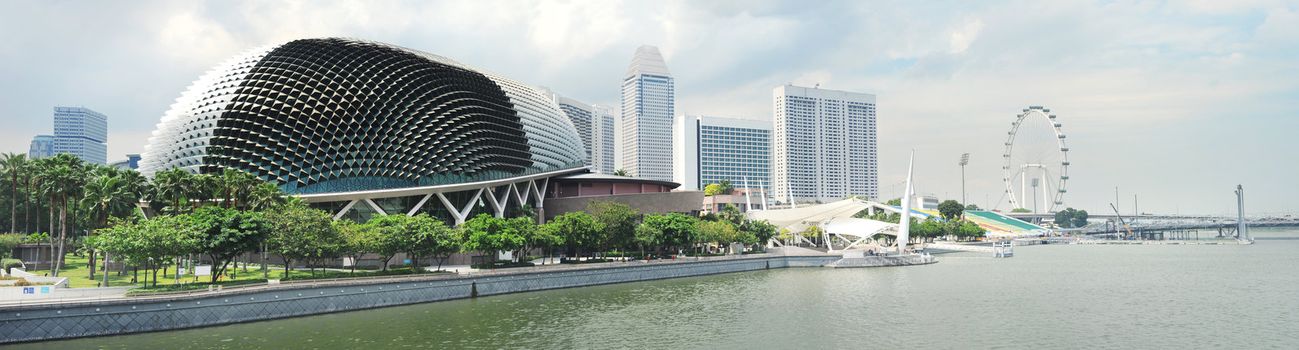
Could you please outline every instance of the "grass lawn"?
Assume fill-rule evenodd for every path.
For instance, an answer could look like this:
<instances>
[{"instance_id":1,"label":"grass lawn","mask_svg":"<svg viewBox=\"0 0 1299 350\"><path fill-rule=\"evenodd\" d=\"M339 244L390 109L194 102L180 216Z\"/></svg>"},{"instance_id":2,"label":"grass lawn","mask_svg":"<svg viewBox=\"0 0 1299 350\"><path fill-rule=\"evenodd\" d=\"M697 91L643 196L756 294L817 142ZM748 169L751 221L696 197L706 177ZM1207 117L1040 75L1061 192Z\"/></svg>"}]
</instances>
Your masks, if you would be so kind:
<instances>
[{"instance_id":1,"label":"grass lawn","mask_svg":"<svg viewBox=\"0 0 1299 350\"><path fill-rule=\"evenodd\" d=\"M387 272L371 270L358 270L354 273L346 272L317 270L314 276L310 271L300 270L289 271L287 279L282 266L268 266L270 279L295 280L373 276L411 274L411 269L391 269ZM103 280L102 271L96 271L94 280L89 279L89 272L87 258L68 255L65 261L65 265L60 271L60 277L67 277L72 288L99 287ZM162 288L177 283L173 276L175 269L173 267L165 272L160 270L158 274L158 289L203 289L211 281L210 276L196 276L182 274L178 284L193 284L198 286ZM236 270L232 265L227 272L236 272L234 279L224 275L219 284L227 285L261 283L265 281L259 265L249 264L246 272L241 268ZM113 287L133 285L142 287L147 273L143 270L139 271L138 284L131 284L132 272L128 269L125 274L119 275L118 271L110 271L108 275L108 284ZM43 276L49 270L29 271Z\"/></svg>"}]
</instances>

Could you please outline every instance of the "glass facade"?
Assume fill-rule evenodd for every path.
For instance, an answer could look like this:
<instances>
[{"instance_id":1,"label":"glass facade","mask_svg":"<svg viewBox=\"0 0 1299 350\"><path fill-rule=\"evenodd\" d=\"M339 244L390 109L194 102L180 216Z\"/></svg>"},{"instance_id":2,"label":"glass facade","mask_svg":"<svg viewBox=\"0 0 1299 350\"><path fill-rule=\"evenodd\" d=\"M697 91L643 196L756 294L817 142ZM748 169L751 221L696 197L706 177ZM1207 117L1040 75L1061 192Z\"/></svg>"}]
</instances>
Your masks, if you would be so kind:
<instances>
[{"instance_id":1,"label":"glass facade","mask_svg":"<svg viewBox=\"0 0 1299 350\"><path fill-rule=\"evenodd\" d=\"M157 171L178 168L206 174L228 168L238 169L275 183L293 195L396 189L505 179L582 167L584 161L582 137L549 95L529 85L473 69L444 57L385 44L351 39L325 38L296 40L237 56L197 80L162 118L140 161L141 172L150 177Z\"/></svg>"},{"instance_id":2,"label":"glass facade","mask_svg":"<svg viewBox=\"0 0 1299 350\"><path fill-rule=\"evenodd\" d=\"M29 148L28 157L32 159L36 159L50 157L54 155L54 136L50 135L37 135L32 140Z\"/></svg>"},{"instance_id":3,"label":"glass facade","mask_svg":"<svg viewBox=\"0 0 1299 350\"><path fill-rule=\"evenodd\" d=\"M730 181L733 187L742 189L747 181L749 188L760 188L769 190L771 134L770 126L766 122L725 118L700 117L698 125L699 188L726 180Z\"/></svg>"},{"instance_id":4,"label":"glass facade","mask_svg":"<svg viewBox=\"0 0 1299 350\"><path fill-rule=\"evenodd\" d=\"M54 107L53 114L53 154L66 153L74 155L88 163L99 164L107 164L107 115L83 107Z\"/></svg>"}]
</instances>

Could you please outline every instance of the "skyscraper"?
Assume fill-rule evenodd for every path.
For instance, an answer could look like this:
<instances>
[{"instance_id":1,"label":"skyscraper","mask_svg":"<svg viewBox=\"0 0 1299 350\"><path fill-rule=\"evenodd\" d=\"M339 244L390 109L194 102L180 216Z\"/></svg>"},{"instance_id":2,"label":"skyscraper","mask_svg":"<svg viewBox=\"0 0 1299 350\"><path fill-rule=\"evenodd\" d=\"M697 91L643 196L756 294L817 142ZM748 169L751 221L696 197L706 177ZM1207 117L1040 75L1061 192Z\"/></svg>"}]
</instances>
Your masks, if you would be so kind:
<instances>
[{"instance_id":1,"label":"skyscraper","mask_svg":"<svg viewBox=\"0 0 1299 350\"><path fill-rule=\"evenodd\" d=\"M592 166L593 144L593 109L591 105L563 96L553 94L554 97L560 108L566 115L576 128L584 146L585 150L585 165Z\"/></svg>"},{"instance_id":2,"label":"skyscraper","mask_svg":"<svg viewBox=\"0 0 1299 350\"><path fill-rule=\"evenodd\" d=\"M876 119L876 97L871 94L784 85L773 89L774 114L773 123L773 197L779 201L837 200L849 196L860 196L870 199L878 199Z\"/></svg>"},{"instance_id":3,"label":"skyscraper","mask_svg":"<svg viewBox=\"0 0 1299 350\"><path fill-rule=\"evenodd\" d=\"M32 159L36 159L50 157L54 155L54 136L50 135L37 135L31 141L28 154L28 158Z\"/></svg>"},{"instance_id":4,"label":"skyscraper","mask_svg":"<svg viewBox=\"0 0 1299 350\"><path fill-rule=\"evenodd\" d=\"M652 46L642 46L637 49L623 81L622 90L621 135L621 153L620 166L632 176L656 180L671 181L673 176L672 161L672 137L671 126L674 114L674 83L663 59L657 48Z\"/></svg>"},{"instance_id":5,"label":"skyscraper","mask_svg":"<svg viewBox=\"0 0 1299 350\"><path fill-rule=\"evenodd\" d=\"M606 106L598 105L593 105L592 138L591 171L604 174L612 174L615 170L615 141L617 133L614 113L614 109Z\"/></svg>"},{"instance_id":6,"label":"skyscraper","mask_svg":"<svg viewBox=\"0 0 1299 350\"><path fill-rule=\"evenodd\" d=\"M53 131L54 143L53 154L68 153L78 157L87 163L100 164L107 164L107 115L82 107L54 107L53 120L54 126Z\"/></svg>"},{"instance_id":7,"label":"skyscraper","mask_svg":"<svg viewBox=\"0 0 1299 350\"><path fill-rule=\"evenodd\" d=\"M719 183L724 180L730 181L734 188L745 187L746 181L749 188L769 188L771 135L771 123L767 121L747 119L681 115L674 122L674 181L682 184L681 190L699 190L709 184Z\"/></svg>"}]
</instances>

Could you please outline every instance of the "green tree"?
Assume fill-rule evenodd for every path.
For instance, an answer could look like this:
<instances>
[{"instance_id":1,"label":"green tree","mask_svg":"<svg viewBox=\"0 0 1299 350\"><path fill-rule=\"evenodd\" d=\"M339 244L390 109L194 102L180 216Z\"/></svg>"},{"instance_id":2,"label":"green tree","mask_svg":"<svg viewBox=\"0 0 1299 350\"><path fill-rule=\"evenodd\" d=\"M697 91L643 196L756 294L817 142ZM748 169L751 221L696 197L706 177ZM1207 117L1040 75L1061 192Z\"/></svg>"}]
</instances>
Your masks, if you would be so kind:
<instances>
[{"instance_id":1,"label":"green tree","mask_svg":"<svg viewBox=\"0 0 1299 350\"><path fill-rule=\"evenodd\" d=\"M753 236L754 242L761 246L772 239L777 233L777 227L764 220L745 220L740 229L748 234Z\"/></svg>"},{"instance_id":2,"label":"green tree","mask_svg":"<svg viewBox=\"0 0 1299 350\"><path fill-rule=\"evenodd\" d=\"M57 253L53 254L53 263L51 269L51 275L57 277L62 264L69 229L68 212L82 192L85 177L84 168L84 163L81 159L66 153L62 153L48 159L47 167L37 176L42 178L44 189L51 199L51 209L58 212L58 228Z\"/></svg>"},{"instance_id":3,"label":"green tree","mask_svg":"<svg viewBox=\"0 0 1299 350\"><path fill-rule=\"evenodd\" d=\"M720 194L724 194L728 195L733 194L734 188L730 180L723 179L718 183L720 188Z\"/></svg>"},{"instance_id":4,"label":"green tree","mask_svg":"<svg viewBox=\"0 0 1299 350\"><path fill-rule=\"evenodd\" d=\"M516 227L512 225L505 219L499 218L486 214L480 214L460 225L465 232L466 238L464 248L470 251L478 251L494 257L501 251L516 251L525 245L525 238L517 231Z\"/></svg>"},{"instance_id":5,"label":"green tree","mask_svg":"<svg viewBox=\"0 0 1299 350\"><path fill-rule=\"evenodd\" d=\"M398 214L390 215L376 215L370 218L366 225L370 226L375 232L371 253L379 254L383 272L387 271L389 262L398 253L406 250L411 243L413 237L407 230L407 222L411 217Z\"/></svg>"},{"instance_id":6,"label":"green tree","mask_svg":"<svg viewBox=\"0 0 1299 350\"><path fill-rule=\"evenodd\" d=\"M663 241L663 232L657 228L648 224L642 222L636 226L635 233L635 241L640 250L642 257L648 260L645 254L645 247L659 247Z\"/></svg>"},{"instance_id":7,"label":"green tree","mask_svg":"<svg viewBox=\"0 0 1299 350\"><path fill-rule=\"evenodd\" d=\"M1015 208L1011 210L1011 213L1028 213L1032 212L1031 210L1024 208Z\"/></svg>"},{"instance_id":8,"label":"green tree","mask_svg":"<svg viewBox=\"0 0 1299 350\"><path fill-rule=\"evenodd\" d=\"M132 170L118 170L102 166L95 169L94 174L85 185L84 194L81 200L82 206L88 209L91 230L107 227L110 218L126 218L135 212L135 205L140 201L139 191L134 187L139 185L126 173L136 173ZM88 249L89 278L94 281L96 268L96 250Z\"/></svg>"},{"instance_id":9,"label":"green tree","mask_svg":"<svg viewBox=\"0 0 1299 350\"><path fill-rule=\"evenodd\" d=\"M694 217L678 213L670 213L666 214L654 214L645 216L642 223L662 233L660 245L671 248L677 248L690 246L694 242L694 238L698 233L698 228L696 224L699 220Z\"/></svg>"},{"instance_id":10,"label":"green tree","mask_svg":"<svg viewBox=\"0 0 1299 350\"><path fill-rule=\"evenodd\" d=\"M594 201L587 206L586 211L591 214L593 218L601 224L604 229L601 234L593 236L600 239L593 246L601 251L606 251L610 245L622 249L629 249L635 245L635 230L639 214L636 210L625 204L611 201Z\"/></svg>"},{"instance_id":11,"label":"green tree","mask_svg":"<svg viewBox=\"0 0 1299 350\"><path fill-rule=\"evenodd\" d=\"M943 218L950 221L960 217L964 209L962 205L956 201L952 200L946 200L938 205L938 210Z\"/></svg>"},{"instance_id":12,"label":"green tree","mask_svg":"<svg viewBox=\"0 0 1299 350\"><path fill-rule=\"evenodd\" d=\"M729 204L725 204L718 214L718 218L726 221L737 227L742 224L746 218L746 215L739 210L739 208L734 205Z\"/></svg>"},{"instance_id":13,"label":"green tree","mask_svg":"<svg viewBox=\"0 0 1299 350\"><path fill-rule=\"evenodd\" d=\"M624 169L616 169L612 175L625 177L630 176L628 172Z\"/></svg>"},{"instance_id":14,"label":"green tree","mask_svg":"<svg viewBox=\"0 0 1299 350\"><path fill-rule=\"evenodd\" d=\"M169 204L171 214L180 214L184 210L180 203L186 200L195 187L192 174L180 168L172 168L172 169L160 171L154 174L152 182L156 198Z\"/></svg>"},{"instance_id":15,"label":"green tree","mask_svg":"<svg viewBox=\"0 0 1299 350\"><path fill-rule=\"evenodd\" d=\"M292 261L306 262L313 275L315 271L312 261L331 257L342 253L347 242L346 237L339 232L333 223L332 216L323 211L300 205L287 205L265 213L265 217L272 229L266 239L266 248L280 256L284 264L284 278L289 277Z\"/></svg>"},{"instance_id":16,"label":"green tree","mask_svg":"<svg viewBox=\"0 0 1299 350\"><path fill-rule=\"evenodd\" d=\"M250 191L246 200L248 209L260 211L269 209L284 204L288 200L279 187L272 183L263 182L254 186Z\"/></svg>"},{"instance_id":17,"label":"green tree","mask_svg":"<svg viewBox=\"0 0 1299 350\"><path fill-rule=\"evenodd\" d=\"M713 196L721 194L722 190L721 185L717 184L707 184L704 189L704 196Z\"/></svg>"},{"instance_id":18,"label":"green tree","mask_svg":"<svg viewBox=\"0 0 1299 350\"><path fill-rule=\"evenodd\" d=\"M146 271L152 271L153 285L157 286L157 272L175 258L200 249L203 243L202 233L190 216L162 216L136 223L124 222L101 230L95 239L91 240L92 248L113 253L118 261L136 265L144 264ZM150 274L146 273L146 279Z\"/></svg>"},{"instance_id":19,"label":"green tree","mask_svg":"<svg viewBox=\"0 0 1299 350\"><path fill-rule=\"evenodd\" d=\"M255 250L272 229L272 225L258 212L239 211L215 206L207 206L195 210L191 215L200 235L200 241L199 252L207 256L213 263L212 282L216 282L220 276L224 275L230 262L240 254Z\"/></svg>"},{"instance_id":20,"label":"green tree","mask_svg":"<svg viewBox=\"0 0 1299 350\"><path fill-rule=\"evenodd\" d=\"M968 210L974 210L976 211L981 210L980 207L975 204L971 204L973 203L969 204L966 204L965 208L963 209Z\"/></svg>"},{"instance_id":21,"label":"green tree","mask_svg":"<svg viewBox=\"0 0 1299 350\"><path fill-rule=\"evenodd\" d=\"M559 237L559 242L580 253L580 249L594 246L605 228L602 223L586 212L575 211L559 215L543 225L543 229L551 235Z\"/></svg>"},{"instance_id":22,"label":"green tree","mask_svg":"<svg viewBox=\"0 0 1299 350\"><path fill-rule=\"evenodd\" d=\"M1077 210L1073 208L1067 208L1056 213L1055 214L1055 223L1061 227L1066 228L1074 228L1087 226L1088 213L1084 210Z\"/></svg>"},{"instance_id":23,"label":"green tree","mask_svg":"<svg viewBox=\"0 0 1299 350\"><path fill-rule=\"evenodd\" d=\"M378 250L377 246L380 240L376 231L372 226L360 224L348 219L335 220L331 223L343 238L345 243L339 253L352 259L351 272L355 273L355 268L359 263L361 257L366 254L374 252Z\"/></svg>"},{"instance_id":24,"label":"green tree","mask_svg":"<svg viewBox=\"0 0 1299 350\"><path fill-rule=\"evenodd\" d=\"M963 239L968 240L984 237L986 234L986 230L974 223L969 221L961 221L957 231L956 236Z\"/></svg>"},{"instance_id":25,"label":"green tree","mask_svg":"<svg viewBox=\"0 0 1299 350\"><path fill-rule=\"evenodd\" d=\"M10 228L9 232L17 232L16 228L17 220L17 193L19 181L19 177L25 170L27 166L27 160L25 155L10 153L6 153L0 156L0 170L10 178Z\"/></svg>"},{"instance_id":26,"label":"green tree","mask_svg":"<svg viewBox=\"0 0 1299 350\"><path fill-rule=\"evenodd\" d=\"M709 244L716 244L723 247L729 243L738 241L739 234L734 225L727 221L697 221L697 234L693 236L695 244L701 249L705 247Z\"/></svg>"},{"instance_id":27,"label":"green tree","mask_svg":"<svg viewBox=\"0 0 1299 350\"><path fill-rule=\"evenodd\" d=\"M440 271L443 263L447 257L461 249L462 240L459 236L460 231L452 228L441 221L426 214L422 213L408 219L408 230L412 236L412 243L409 252L412 256L412 262L418 266L418 258L424 256L433 257L437 262L437 270Z\"/></svg>"},{"instance_id":28,"label":"green tree","mask_svg":"<svg viewBox=\"0 0 1299 350\"><path fill-rule=\"evenodd\" d=\"M900 206L902 205L901 200L901 198L896 198L888 200L885 204L887 205L894 206Z\"/></svg>"},{"instance_id":29,"label":"green tree","mask_svg":"<svg viewBox=\"0 0 1299 350\"><path fill-rule=\"evenodd\" d=\"M1072 221L1073 227L1086 227L1089 216L1086 210L1077 210L1072 217Z\"/></svg>"}]
</instances>

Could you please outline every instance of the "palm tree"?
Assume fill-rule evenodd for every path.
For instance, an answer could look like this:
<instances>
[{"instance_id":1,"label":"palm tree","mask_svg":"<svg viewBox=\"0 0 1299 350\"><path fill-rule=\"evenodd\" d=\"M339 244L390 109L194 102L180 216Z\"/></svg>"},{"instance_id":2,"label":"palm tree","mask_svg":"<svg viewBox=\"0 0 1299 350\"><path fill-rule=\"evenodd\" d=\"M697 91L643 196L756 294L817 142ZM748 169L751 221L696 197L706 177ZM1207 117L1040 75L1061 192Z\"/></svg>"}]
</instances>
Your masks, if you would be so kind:
<instances>
[{"instance_id":1,"label":"palm tree","mask_svg":"<svg viewBox=\"0 0 1299 350\"><path fill-rule=\"evenodd\" d=\"M235 208L245 205L249 195L260 181L255 177L248 173L243 171L231 168L224 168L218 177L219 187L219 194L227 208Z\"/></svg>"},{"instance_id":2,"label":"palm tree","mask_svg":"<svg viewBox=\"0 0 1299 350\"><path fill-rule=\"evenodd\" d=\"M59 219L58 252L52 257L53 261L51 269L51 275L57 277L64 253L68 227L68 220L69 199L79 194L84 180L83 161L77 157L64 153L52 157L48 168L42 174L45 180L47 190L51 197L51 206L58 205Z\"/></svg>"},{"instance_id":3,"label":"palm tree","mask_svg":"<svg viewBox=\"0 0 1299 350\"><path fill-rule=\"evenodd\" d=\"M285 198L283 192L275 184L263 182L255 186L250 193L248 203L248 208L254 210L265 210L276 206L285 202Z\"/></svg>"},{"instance_id":4,"label":"palm tree","mask_svg":"<svg viewBox=\"0 0 1299 350\"><path fill-rule=\"evenodd\" d=\"M17 195L18 179L19 174L23 172L27 162L26 156L22 154L6 153L0 156L0 169L3 169L3 172L9 174L10 178L11 190L10 200L11 208L11 215L10 222L11 226L9 232L16 232L16 206L18 199Z\"/></svg>"},{"instance_id":5,"label":"palm tree","mask_svg":"<svg viewBox=\"0 0 1299 350\"><path fill-rule=\"evenodd\" d=\"M186 171L178 168L171 168L173 169L157 172L152 181L157 199L165 201L170 201L172 214L178 214L182 211L180 204L193 190L193 175Z\"/></svg>"},{"instance_id":6,"label":"palm tree","mask_svg":"<svg viewBox=\"0 0 1299 350\"><path fill-rule=\"evenodd\" d=\"M621 176L629 176L627 171L624 169L618 169L614 171L612 175Z\"/></svg>"}]
</instances>

